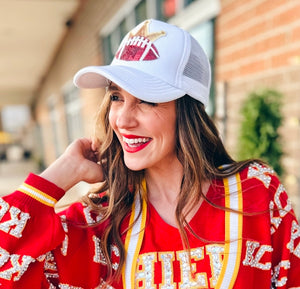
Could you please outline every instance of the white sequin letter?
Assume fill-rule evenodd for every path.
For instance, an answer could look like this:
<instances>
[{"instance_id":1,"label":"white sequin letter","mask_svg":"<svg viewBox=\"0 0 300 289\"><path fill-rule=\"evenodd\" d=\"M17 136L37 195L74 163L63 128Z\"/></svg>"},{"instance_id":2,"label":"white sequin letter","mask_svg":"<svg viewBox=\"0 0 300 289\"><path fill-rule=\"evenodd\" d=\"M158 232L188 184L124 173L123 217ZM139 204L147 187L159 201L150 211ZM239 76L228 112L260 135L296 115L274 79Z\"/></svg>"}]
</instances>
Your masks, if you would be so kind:
<instances>
[{"instance_id":1,"label":"white sequin letter","mask_svg":"<svg viewBox=\"0 0 300 289\"><path fill-rule=\"evenodd\" d=\"M9 209L9 204L5 202L1 197L0 200L0 221Z\"/></svg>"},{"instance_id":2,"label":"white sequin letter","mask_svg":"<svg viewBox=\"0 0 300 289\"><path fill-rule=\"evenodd\" d=\"M4 271L0 272L0 278L6 279L7 280L11 280L13 275L13 274L17 273L13 280L16 281L18 281L25 272L27 269L30 263L35 262L35 261L32 257L28 256L22 256L14 254L10 256L10 260L12 265L12 267Z\"/></svg>"},{"instance_id":3,"label":"white sequin letter","mask_svg":"<svg viewBox=\"0 0 300 289\"><path fill-rule=\"evenodd\" d=\"M298 244L295 249L295 240L300 237L300 227L295 220L292 222L291 235L291 239L289 243L288 242L287 247L290 251L292 253L298 257L299 259L300 257L300 241Z\"/></svg>"},{"instance_id":4,"label":"white sequin letter","mask_svg":"<svg viewBox=\"0 0 300 289\"><path fill-rule=\"evenodd\" d=\"M5 249L1 248L0 249L0 267L2 267L8 260L10 255L9 254Z\"/></svg>"},{"instance_id":5,"label":"white sequin letter","mask_svg":"<svg viewBox=\"0 0 300 289\"><path fill-rule=\"evenodd\" d=\"M144 254L140 256L139 256L137 265L136 276L136 288L153 289L157 287L154 284L154 265L157 260L156 253L147 253L149 254Z\"/></svg>"},{"instance_id":6,"label":"white sequin letter","mask_svg":"<svg viewBox=\"0 0 300 289\"><path fill-rule=\"evenodd\" d=\"M274 217L274 202L272 201L271 200L269 205L270 213L270 217L271 223L273 226L271 228L271 234L275 233L279 226L282 220L281 217Z\"/></svg>"},{"instance_id":7,"label":"white sequin letter","mask_svg":"<svg viewBox=\"0 0 300 289\"><path fill-rule=\"evenodd\" d=\"M271 179L270 175L273 175L274 173L275 172L271 169L267 167L263 167L263 166L257 163L253 163L253 164L249 166L248 174L248 178L249 178L253 177L258 179L263 183L266 188L269 188L270 182L271 184Z\"/></svg>"},{"instance_id":8,"label":"white sequin letter","mask_svg":"<svg viewBox=\"0 0 300 289\"><path fill-rule=\"evenodd\" d=\"M21 212L18 208L12 206L9 210L10 216L10 220L5 221L1 223L0 224L0 230L1 230L15 237L20 238L27 222L30 217L28 213ZM8 210L9 207L7 203L2 199L0 199L0 220L1 220Z\"/></svg>"},{"instance_id":9,"label":"white sequin letter","mask_svg":"<svg viewBox=\"0 0 300 289\"><path fill-rule=\"evenodd\" d=\"M286 261L282 261L274 268L274 272L271 273L273 274L272 277L271 282L274 283L275 283L276 287L277 288L281 287L285 285L286 285L287 279L287 277L286 276L281 278L282 279L278 280L278 277L282 268L284 269L282 270L288 270L290 267L290 263L287 259ZM287 275L286 273L285 275Z\"/></svg>"},{"instance_id":10,"label":"white sequin letter","mask_svg":"<svg viewBox=\"0 0 300 289\"><path fill-rule=\"evenodd\" d=\"M212 273L212 277L210 279L210 283L213 288L215 287L219 278L221 272L223 261L224 250L224 246L218 245L206 245L206 251L209 256Z\"/></svg>"},{"instance_id":11,"label":"white sequin letter","mask_svg":"<svg viewBox=\"0 0 300 289\"><path fill-rule=\"evenodd\" d=\"M101 240L95 236L93 236L93 240L95 245L95 254L93 259L95 263L99 263L105 265L107 264L104 254L102 251L101 246Z\"/></svg>"},{"instance_id":12,"label":"white sequin letter","mask_svg":"<svg viewBox=\"0 0 300 289\"><path fill-rule=\"evenodd\" d=\"M253 267L255 267L262 270L268 270L272 267L270 262L264 263L266 264L260 263L261 259L266 252L272 252L273 250L272 246L266 245L261 245L260 247L260 243L253 241L247 241L246 244L247 247L245 259L243 261L243 265ZM255 253L255 249L259 248L256 253L256 255ZM254 253L255 254L255 258L254 255Z\"/></svg>"},{"instance_id":13,"label":"white sequin letter","mask_svg":"<svg viewBox=\"0 0 300 289\"><path fill-rule=\"evenodd\" d=\"M198 273L194 274L195 278L192 278L191 268L194 272L196 272L195 263L194 265L192 261L191 263L191 267L188 256L188 252L184 251L180 251L178 252L177 253L177 258L180 263L181 273L181 281L179 285L180 289L186 288L193 289L207 288L208 287L208 283L206 273ZM193 259L196 261L202 260L204 257L203 248L199 247L201 248L191 249L191 259Z\"/></svg>"},{"instance_id":14,"label":"white sequin letter","mask_svg":"<svg viewBox=\"0 0 300 289\"><path fill-rule=\"evenodd\" d=\"M287 203L285 207L283 207L281 202L280 199L280 195L285 192L285 190L282 184L280 184L276 192L275 196L275 200L274 200L276 205L279 210L280 217L283 217L292 209L291 202L290 200L287 200Z\"/></svg>"},{"instance_id":15,"label":"white sequin letter","mask_svg":"<svg viewBox=\"0 0 300 289\"><path fill-rule=\"evenodd\" d=\"M173 281L174 274L173 269L173 264L172 264L175 258L173 252L163 252L159 253L159 261L161 261L162 265L162 283L160 286L161 289L174 289L177 287L176 286Z\"/></svg>"},{"instance_id":16,"label":"white sequin letter","mask_svg":"<svg viewBox=\"0 0 300 289\"><path fill-rule=\"evenodd\" d=\"M67 216L63 215L61 217L62 224L64 231L66 234L65 233L65 238L62 244L61 251L62 255L65 256L67 255L69 240L67 233L68 233L68 227L66 219L66 217Z\"/></svg>"}]
</instances>

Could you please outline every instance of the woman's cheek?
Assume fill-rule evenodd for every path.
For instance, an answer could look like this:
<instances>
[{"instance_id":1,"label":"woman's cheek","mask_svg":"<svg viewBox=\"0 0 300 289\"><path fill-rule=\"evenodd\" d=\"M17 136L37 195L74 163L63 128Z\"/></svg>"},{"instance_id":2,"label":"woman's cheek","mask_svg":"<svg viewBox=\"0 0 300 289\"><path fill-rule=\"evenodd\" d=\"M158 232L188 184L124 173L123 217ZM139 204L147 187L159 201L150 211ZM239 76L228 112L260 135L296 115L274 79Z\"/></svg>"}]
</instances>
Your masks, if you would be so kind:
<instances>
[{"instance_id":1,"label":"woman's cheek","mask_svg":"<svg viewBox=\"0 0 300 289\"><path fill-rule=\"evenodd\" d=\"M108 116L109 123L112 128L115 129L115 119L114 114L111 109Z\"/></svg>"}]
</instances>

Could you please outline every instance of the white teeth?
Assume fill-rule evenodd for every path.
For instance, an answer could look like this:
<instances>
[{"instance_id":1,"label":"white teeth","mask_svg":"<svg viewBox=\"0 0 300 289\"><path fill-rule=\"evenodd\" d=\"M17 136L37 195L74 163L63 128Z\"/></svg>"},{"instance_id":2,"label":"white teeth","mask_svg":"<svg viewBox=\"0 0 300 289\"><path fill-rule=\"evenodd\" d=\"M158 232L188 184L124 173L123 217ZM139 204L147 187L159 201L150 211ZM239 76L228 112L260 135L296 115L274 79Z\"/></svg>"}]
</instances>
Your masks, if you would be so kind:
<instances>
[{"instance_id":1,"label":"white teeth","mask_svg":"<svg viewBox=\"0 0 300 289\"><path fill-rule=\"evenodd\" d=\"M123 141L127 143L128 145L139 144L145 143L149 141L151 139L147 138L132 138L130 139L123 136Z\"/></svg>"}]
</instances>

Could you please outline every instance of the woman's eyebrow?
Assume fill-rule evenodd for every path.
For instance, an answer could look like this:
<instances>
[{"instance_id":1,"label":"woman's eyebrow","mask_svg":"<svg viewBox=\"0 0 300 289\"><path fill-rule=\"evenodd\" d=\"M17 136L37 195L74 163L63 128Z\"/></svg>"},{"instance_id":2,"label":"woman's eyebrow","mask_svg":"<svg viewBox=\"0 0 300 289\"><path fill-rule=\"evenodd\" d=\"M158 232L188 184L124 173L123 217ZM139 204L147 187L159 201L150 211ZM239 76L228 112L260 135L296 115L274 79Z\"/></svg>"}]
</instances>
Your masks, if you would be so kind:
<instances>
[{"instance_id":1,"label":"woman's eyebrow","mask_svg":"<svg viewBox=\"0 0 300 289\"><path fill-rule=\"evenodd\" d=\"M114 85L110 85L109 87L108 85L108 91L120 91L120 88L118 86Z\"/></svg>"}]
</instances>

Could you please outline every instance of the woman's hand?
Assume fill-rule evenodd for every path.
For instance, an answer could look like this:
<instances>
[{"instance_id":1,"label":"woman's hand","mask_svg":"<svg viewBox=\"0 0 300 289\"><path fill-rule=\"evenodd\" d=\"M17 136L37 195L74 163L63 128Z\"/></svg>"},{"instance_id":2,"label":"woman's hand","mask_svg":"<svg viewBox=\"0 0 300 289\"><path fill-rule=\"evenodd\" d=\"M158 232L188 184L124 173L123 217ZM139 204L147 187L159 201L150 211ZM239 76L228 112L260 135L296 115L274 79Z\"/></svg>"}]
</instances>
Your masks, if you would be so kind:
<instances>
[{"instance_id":1,"label":"woman's hand","mask_svg":"<svg viewBox=\"0 0 300 289\"><path fill-rule=\"evenodd\" d=\"M50 181L60 187L66 191L79 182L84 181L90 183L94 183L103 181L103 173L100 165L97 164L98 159L97 154L97 149L100 144L85 138L81 138L73 142L59 158L53 163L43 172L39 175L42 177Z\"/></svg>"}]
</instances>

